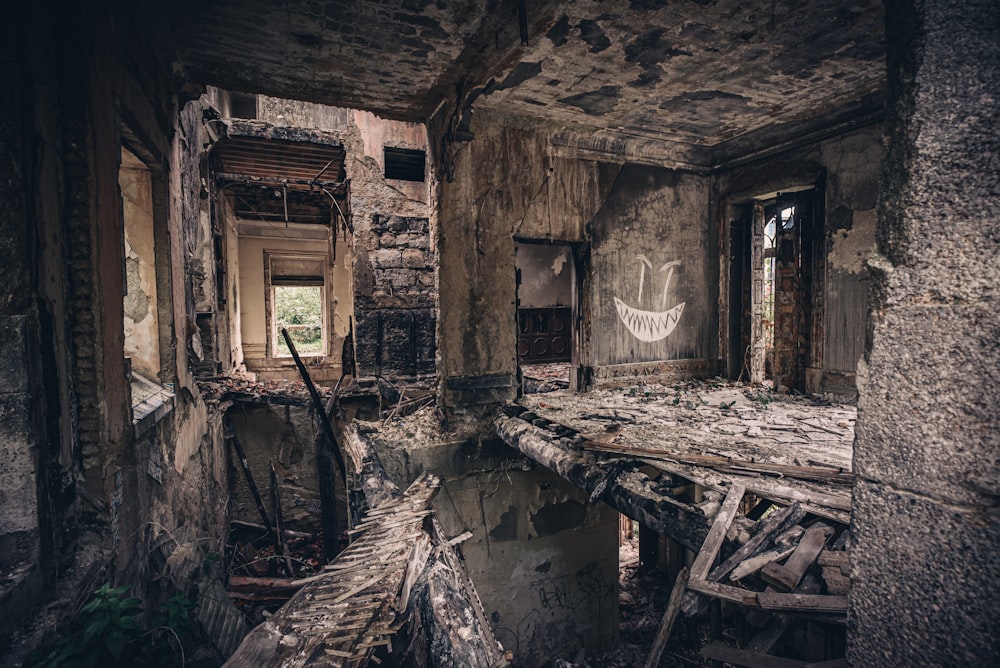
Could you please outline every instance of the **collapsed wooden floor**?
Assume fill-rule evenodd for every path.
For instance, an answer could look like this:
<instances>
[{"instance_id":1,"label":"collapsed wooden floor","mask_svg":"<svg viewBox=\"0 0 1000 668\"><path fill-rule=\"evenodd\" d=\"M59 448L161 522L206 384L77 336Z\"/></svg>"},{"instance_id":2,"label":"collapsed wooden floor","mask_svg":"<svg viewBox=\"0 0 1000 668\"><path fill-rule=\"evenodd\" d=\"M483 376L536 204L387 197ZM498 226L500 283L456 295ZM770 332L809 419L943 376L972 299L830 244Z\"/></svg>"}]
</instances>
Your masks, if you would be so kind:
<instances>
[{"instance_id":1,"label":"collapsed wooden floor","mask_svg":"<svg viewBox=\"0 0 1000 668\"><path fill-rule=\"evenodd\" d=\"M598 391L583 395L564 391L526 397L506 408L494 423L501 439L589 493L593 501L600 499L692 552L683 578L678 564L672 617L665 616L660 636L667 637L679 611L694 617L719 601L741 608L761 629L739 647L727 646L717 638L701 650L704 657L745 666L801 666L807 663L768 655L795 619L807 619L820 624L843 625L846 619L851 473L855 407L775 395L759 388L716 381Z\"/></svg>"},{"instance_id":2,"label":"collapsed wooden floor","mask_svg":"<svg viewBox=\"0 0 1000 668\"><path fill-rule=\"evenodd\" d=\"M302 588L282 607L247 636L225 666L278 666L285 668L312 666L358 667L371 664L402 665L457 665L456 658L461 656L461 664L476 668L491 668L507 665L507 660L493 634L474 587L453 547L468 536L446 539L432 513L431 502L441 484L436 476L422 475L403 494L389 481L369 444L353 425L347 430L345 446L352 459L370 509L351 532L355 540L318 574L292 583Z\"/></svg>"}]
</instances>

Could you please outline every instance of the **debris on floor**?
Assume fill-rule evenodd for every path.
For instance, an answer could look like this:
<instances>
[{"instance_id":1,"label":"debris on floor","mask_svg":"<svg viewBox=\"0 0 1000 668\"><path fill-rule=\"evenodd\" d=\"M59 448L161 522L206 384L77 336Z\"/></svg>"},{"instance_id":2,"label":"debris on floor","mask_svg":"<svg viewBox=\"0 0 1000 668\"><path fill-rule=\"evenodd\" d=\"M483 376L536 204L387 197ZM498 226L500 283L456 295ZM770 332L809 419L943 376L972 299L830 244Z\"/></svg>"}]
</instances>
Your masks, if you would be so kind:
<instances>
[{"instance_id":1,"label":"debris on floor","mask_svg":"<svg viewBox=\"0 0 1000 668\"><path fill-rule=\"evenodd\" d=\"M854 408L800 397L777 395L758 387L716 380L598 391L583 395L560 392L528 397L503 410L495 422L500 438L589 493L592 500L602 499L677 545L665 576L660 572L658 583L674 599L682 617L677 625L672 610L661 619L649 614L650 594L622 585L623 649L630 634L659 631L655 647L651 637L639 665L657 665L657 650L699 649L686 662L722 661L749 666L780 664L772 652L783 651L791 665L839 659L845 650L848 543ZM606 656L600 665L631 665ZM694 630L708 616L709 634ZM671 633L688 637L665 644Z\"/></svg>"}]
</instances>

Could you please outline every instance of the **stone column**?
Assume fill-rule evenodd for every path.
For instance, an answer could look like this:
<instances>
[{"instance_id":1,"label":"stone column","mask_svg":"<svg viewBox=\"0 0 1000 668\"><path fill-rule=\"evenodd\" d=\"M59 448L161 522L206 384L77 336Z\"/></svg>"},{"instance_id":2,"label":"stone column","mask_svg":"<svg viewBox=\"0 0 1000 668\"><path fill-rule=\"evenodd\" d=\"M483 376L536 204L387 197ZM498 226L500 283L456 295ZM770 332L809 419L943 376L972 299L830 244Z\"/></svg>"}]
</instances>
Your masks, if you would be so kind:
<instances>
[{"instance_id":1,"label":"stone column","mask_svg":"<svg viewBox=\"0 0 1000 668\"><path fill-rule=\"evenodd\" d=\"M888 68L887 145L879 210L878 246L869 301L872 315L865 356L859 366L859 416L854 456L858 479L854 491L853 537L848 656L853 666L1000 665L1000 514L997 503L1000 488L1000 224L1000 5L994 0L888 0L887 5Z\"/></svg>"}]
</instances>

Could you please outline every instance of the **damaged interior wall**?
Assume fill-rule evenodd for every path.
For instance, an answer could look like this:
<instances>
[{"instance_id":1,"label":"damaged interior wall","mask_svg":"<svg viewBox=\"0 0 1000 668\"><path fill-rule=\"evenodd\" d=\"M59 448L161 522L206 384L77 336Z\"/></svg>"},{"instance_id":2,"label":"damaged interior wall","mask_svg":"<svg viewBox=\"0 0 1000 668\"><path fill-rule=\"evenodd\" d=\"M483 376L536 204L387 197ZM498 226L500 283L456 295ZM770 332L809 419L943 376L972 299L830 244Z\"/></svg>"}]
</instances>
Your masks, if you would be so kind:
<instances>
[{"instance_id":1,"label":"damaged interior wall","mask_svg":"<svg viewBox=\"0 0 1000 668\"><path fill-rule=\"evenodd\" d=\"M621 166L552 155L546 133L521 127L506 127L494 119L477 116L473 119L474 140L461 144L455 156L453 180L441 182L439 199L440 241L440 365L442 406L455 418L475 420L516 394L515 237L567 242L586 242L586 226L606 199Z\"/></svg>"},{"instance_id":2,"label":"damaged interior wall","mask_svg":"<svg viewBox=\"0 0 1000 668\"><path fill-rule=\"evenodd\" d=\"M855 368L861 353L866 329L867 261L874 249L875 211L879 180L878 167L881 156L881 125L871 125L742 166L726 169L714 179L715 196L720 203L720 236L722 257L742 256L734 261L750 262L751 202L774 197L780 193L813 188L820 200L814 204L813 224L819 237L815 255L801 261L813 264L806 348L805 390L809 392L837 392L850 394L855 391ZM720 307L725 315L737 309L737 320L722 316L720 331L721 348L730 352L729 374L738 375L748 355L746 349L750 344L750 286L739 283L751 280L748 268L741 277L732 275L731 266L720 266ZM729 331L733 323L742 323L742 331Z\"/></svg>"},{"instance_id":3,"label":"damaged interior wall","mask_svg":"<svg viewBox=\"0 0 1000 668\"><path fill-rule=\"evenodd\" d=\"M605 203L589 225L592 232L592 270L590 276L591 326L593 333L593 364L597 376L612 375L640 376L648 372L642 363L679 360L713 374L717 365L715 336L715 265L714 240L710 234L708 204L709 183L706 177L657 167L625 165ZM612 367L637 364L619 370Z\"/></svg>"},{"instance_id":4,"label":"damaged interior wall","mask_svg":"<svg viewBox=\"0 0 1000 668\"><path fill-rule=\"evenodd\" d=\"M546 665L560 657L575 656L582 647L597 652L608 650L617 641L618 555L618 514L604 503L589 504L587 496L558 476L526 460L497 440L475 441L434 438L433 415L426 411L416 423L421 438L413 438L414 420L391 422L369 435L390 475L398 483L408 483L422 471L435 470L442 477L443 489L433 503L446 534L454 537L469 531L472 536L460 544L466 568L481 597L497 638L520 665Z\"/></svg>"},{"instance_id":5,"label":"damaged interior wall","mask_svg":"<svg viewBox=\"0 0 1000 668\"><path fill-rule=\"evenodd\" d=\"M431 186L435 177L429 167L420 181L385 178L385 147L427 152L427 135L423 124L385 120L371 113L258 95L258 119L276 124L312 128L339 136L346 150L345 170L350 183L350 213L353 227L349 244L338 244L338 249L348 246L353 264L349 298L340 298L338 330L353 331L356 360L361 375L383 375L390 378L425 376L434 372L436 349L436 293L435 220Z\"/></svg>"},{"instance_id":6,"label":"damaged interior wall","mask_svg":"<svg viewBox=\"0 0 1000 668\"><path fill-rule=\"evenodd\" d=\"M79 7L56 13L42 6L17 9L17 57L2 60L13 84L2 126L6 169L30 200L12 196L2 218L5 252L1 321L8 341L0 374L4 484L0 540L21 574L3 582L3 609L22 613L41 598L59 591L76 597L75 585L110 581L134 584L133 592L151 606L192 584L192 564L201 565L209 551L219 549L225 521L224 454L189 370L189 343L197 332L195 307L185 276L185 220L198 219L202 108L196 101L181 112L169 64L162 58L164 34L142 13ZM173 383L173 405L151 429L137 430L126 371L123 211L134 193L119 188L119 169L124 145L150 170L152 191L142 196L154 216L141 219L147 242L158 221L170 238L154 266L158 322L146 334L159 337L159 360L149 359L154 381ZM18 620L3 619L4 640ZM147 271L149 295L155 285Z\"/></svg>"}]
</instances>

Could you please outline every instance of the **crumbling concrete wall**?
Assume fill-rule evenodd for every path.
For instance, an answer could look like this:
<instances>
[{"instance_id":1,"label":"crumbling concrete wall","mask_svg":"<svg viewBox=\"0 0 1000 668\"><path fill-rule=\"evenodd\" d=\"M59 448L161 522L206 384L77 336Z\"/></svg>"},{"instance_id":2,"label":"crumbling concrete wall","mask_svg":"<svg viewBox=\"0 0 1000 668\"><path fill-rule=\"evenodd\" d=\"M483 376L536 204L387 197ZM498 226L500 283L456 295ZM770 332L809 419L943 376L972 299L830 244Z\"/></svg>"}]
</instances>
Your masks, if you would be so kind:
<instances>
[{"instance_id":1,"label":"crumbling concrete wall","mask_svg":"<svg viewBox=\"0 0 1000 668\"><path fill-rule=\"evenodd\" d=\"M597 653L613 646L617 638L618 594L618 514L604 504L590 505L585 495L563 479L517 455L499 441L429 441L419 427L404 427L417 437L400 440L396 428L372 437L387 470L397 483L404 486L425 469L441 476L445 484L433 504L446 534L453 537L469 530L473 536L459 545L467 570L479 593L498 640L513 654L516 665L533 666L551 665L558 658L572 660L582 647Z\"/></svg>"},{"instance_id":2,"label":"crumbling concrete wall","mask_svg":"<svg viewBox=\"0 0 1000 668\"><path fill-rule=\"evenodd\" d=\"M995 665L1000 663L1000 642L995 621L1000 618L1000 524L996 501L1000 486L1000 411L995 400L1000 394L1000 192L998 188L1000 57L1000 4L960 2L887 2L888 66L887 148L878 211L878 255L872 259L871 322L863 361L859 366L859 412L854 462L857 475L853 498L848 657L853 665Z\"/></svg>"}]
</instances>

